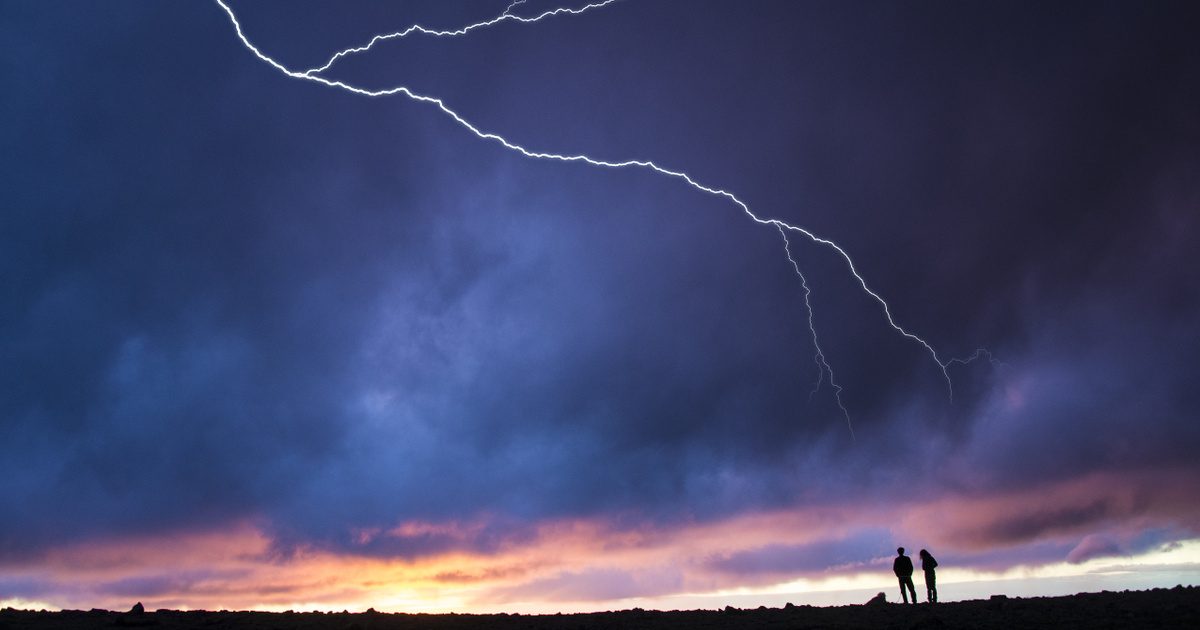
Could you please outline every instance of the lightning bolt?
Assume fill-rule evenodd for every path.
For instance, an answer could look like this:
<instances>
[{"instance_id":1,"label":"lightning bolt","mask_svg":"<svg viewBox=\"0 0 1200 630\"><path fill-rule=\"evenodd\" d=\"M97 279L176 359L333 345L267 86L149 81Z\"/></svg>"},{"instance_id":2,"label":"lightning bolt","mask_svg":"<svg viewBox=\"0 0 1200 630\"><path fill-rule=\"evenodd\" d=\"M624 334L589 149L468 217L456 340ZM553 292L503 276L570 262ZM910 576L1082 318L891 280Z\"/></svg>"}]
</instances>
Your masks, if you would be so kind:
<instances>
[{"instance_id":1,"label":"lightning bolt","mask_svg":"<svg viewBox=\"0 0 1200 630\"><path fill-rule=\"evenodd\" d=\"M993 368L997 369L1008 368L1007 364L995 358L993 354L988 350L984 348L977 348L973 354L965 358L952 358L947 363L947 367L951 364L959 364L965 366L977 360L982 358L986 359Z\"/></svg>"},{"instance_id":2,"label":"lightning bolt","mask_svg":"<svg viewBox=\"0 0 1200 630\"><path fill-rule=\"evenodd\" d=\"M501 14L501 16L511 13L512 10L518 6L525 3L528 0L513 0L505 9Z\"/></svg>"},{"instance_id":3,"label":"lightning bolt","mask_svg":"<svg viewBox=\"0 0 1200 630\"><path fill-rule=\"evenodd\" d=\"M784 242L784 248L788 259L800 280L804 293L804 299L808 317L807 321L815 351L813 357L818 369L818 379L809 395L809 403L820 389L827 373L830 386L834 391L834 398L845 419L852 441L856 441L853 427L849 413L843 403L841 396L843 388L836 383L833 371L827 360L821 347L813 319L814 313L810 300L811 290L803 273L791 253L790 244L786 231L781 226L776 226Z\"/></svg>"},{"instance_id":4,"label":"lightning bolt","mask_svg":"<svg viewBox=\"0 0 1200 630\"><path fill-rule=\"evenodd\" d=\"M313 75L322 73L329 69L343 57L368 51L376 44L383 41L403 38L415 33L436 37L455 37L465 35L473 31L489 27L505 21L513 21L521 23L535 23L545 18L564 14L576 15L611 4L618 0L604 0L576 8L562 7L545 11L533 17L521 17L510 12L515 8L528 0L514 0L502 13L492 19L451 30L435 30L416 24L400 31L374 36L367 44L345 49L334 54L323 65L305 70L302 74ZM232 14L222 0L217 0L219 4Z\"/></svg>"},{"instance_id":5,"label":"lightning bolt","mask_svg":"<svg viewBox=\"0 0 1200 630\"><path fill-rule=\"evenodd\" d=\"M727 190L702 184L683 171L669 169L649 160L628 159L618 161L594 158L583 154L563 154L529 149L496 133L481 130L438 98L418 93L403 85L381 89L368 89L320 75L341 58L366 51L380 41L401 38L413 33L442 37L459 36L509 20L525 23L533 23L554 15L577 14L611 4L618 0L605 0L574 9L560 8L546 11L533 17L520 17L510 12L525 0L515 0L497 17L453 30L437 30L415 25L398 32L375 36L366 44L336 52L324 65L301 71L293 70L263 52L248 39L236 15L224 0L214 1L226 13L241 44L261 61L290 78L312 82L358 95L372 98L402 95L413 101L434 106L479 139L494 142L527 158L572 163L583 163L591 166L615 169L635 168L652 171L666 177L681 180L694 189L730 201L755 223L776 228L783 237L787 256L804 288L809 326L816 349L814 360L818 365L819 376L814 395L827 375L838 405L842 411L853 438L853 429L848 412L841 399L842 388L836 384L833 372L819 345L809 298L812 293L790 250L789 232L799 233L814 243L830 248L840 256L862 290L878 304L888 325L902 336L921 346L939 367L953 401L953 386L948 367L955 363L967 364L983 356L993 361L990 352L981 349L969 358L943 360L928 341L904 328L895 321L888 302L868 285L849 254L841 246L806 229L774 218L765 218L755 214L745 202Z\"/></svg>"}]
</instances>

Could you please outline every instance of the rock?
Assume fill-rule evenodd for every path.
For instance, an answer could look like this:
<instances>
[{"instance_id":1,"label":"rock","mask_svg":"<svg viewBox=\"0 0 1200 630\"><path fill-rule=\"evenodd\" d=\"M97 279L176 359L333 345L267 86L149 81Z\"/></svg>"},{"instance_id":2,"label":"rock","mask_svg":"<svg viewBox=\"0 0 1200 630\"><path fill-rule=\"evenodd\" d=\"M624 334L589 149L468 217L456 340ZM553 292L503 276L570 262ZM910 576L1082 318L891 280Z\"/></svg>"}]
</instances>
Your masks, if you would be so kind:
<instances>
[{"instance_id":1,"label":"rock","mask_svg":"<svg viewBox=\"0 0 1200 630\"><path fill-rule=\"evenodd\" d=\"M864 605L873 607L885 605L887 602L885 593L881 592L875 596L868 601Z\"/></svg>"},{"instance_id":2,"label":"rock","mask_svg":"<svg viewBox=\"0 0 1200 630\"><path fill-rule=\"evenodd\" d=\"M159 625L159 621L146 615L144 606L141 602L137 602L129 611L120 615L115 622L115 625L121 627L142 627Z\"/></svg>"},{"instance_id":3,"label":"rock","mask_svg":"<svg viewBox=\"0 0 1200 630\"><path fill-rule=\"evenodd\" d=\"M741 610L728 605L723 609L723 613L730 614L739 614L742 612Z\"/></svg>"}]
</instances>

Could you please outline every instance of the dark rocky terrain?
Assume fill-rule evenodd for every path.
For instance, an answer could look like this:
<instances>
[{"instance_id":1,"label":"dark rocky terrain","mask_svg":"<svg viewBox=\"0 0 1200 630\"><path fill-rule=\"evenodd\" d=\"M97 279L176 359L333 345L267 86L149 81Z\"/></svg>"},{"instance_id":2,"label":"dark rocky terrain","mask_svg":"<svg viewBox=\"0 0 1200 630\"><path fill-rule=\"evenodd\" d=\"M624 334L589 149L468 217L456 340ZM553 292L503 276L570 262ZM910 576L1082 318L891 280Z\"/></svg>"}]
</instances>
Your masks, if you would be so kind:
<instances>
[{"instance_id":1,"label":"dark rocky terrain","mask_svg":"<svg viewBox=\"0 0 1200 630\"><path fill-rule=\"evenodd\" d=\"M1079 594L1071 596L1022 599L996 596L991 599L926 605L876 604L833 607L790 606L784 608L732 609L720 611L649 611L637 609L627 611L561 615L493 615L349 613L281 613L182 611L139 612L137 607L128 612L92 611L37 612L8 609L0 610L0 630L34 629L143 627L156 629L191 628L353 630L391 629L498 630L582 630L616 628L682 629L687 628L804 629L856 629L860 628L913 629L965 628L976 629L1038 628L1200 628L1200 587L1178 587L1170 589Z\"/></svg>"}]
</instances>

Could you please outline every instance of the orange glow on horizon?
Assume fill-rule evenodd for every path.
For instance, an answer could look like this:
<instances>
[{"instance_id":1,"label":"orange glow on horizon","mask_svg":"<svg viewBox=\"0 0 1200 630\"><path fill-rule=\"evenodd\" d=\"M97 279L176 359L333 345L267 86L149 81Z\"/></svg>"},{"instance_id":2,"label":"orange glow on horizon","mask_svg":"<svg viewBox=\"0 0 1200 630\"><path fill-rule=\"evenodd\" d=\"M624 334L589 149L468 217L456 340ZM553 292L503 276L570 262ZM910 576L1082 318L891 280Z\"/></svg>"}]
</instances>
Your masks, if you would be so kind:
<instances>
[{"instance_id":1,"label":"orange glow on horizon","mask_svg":"<svg viewBox=\"0 0 1200 630\"><path fill-rule=\"evenodd\" d=\"M1121 523L1129 523L1134 503L1150 516L1166 516L1193 484L1162 484L1163 476L1125 477L1098 475L1028 492L996 496L947 498L911 505L847 506L757 513L711 522L628 525L602 519L549 520L532 526L532 535L478 552L464 549L406 559L373 556L304 546L287 555L278 554L261 524L249 519L223 530L91 542L55 548L39 558L4 565L6 578L47 583L47 595L26 599L62 608L126 608L135 600L150 608L230 610L377 610L397 612L544 612L601 610L640 605L682 605L716 594L724 597L889 588L888 558L867 558L797 574L736 574L713 569L713 559L780 546L797 546L834 541L864 530L886 532L915 548L931 531L941 534L942 549L951 544L961 550L1022 542L986 539L991 526L1007 519L1104 500ZM468 541L490 522L484 517L469 522L400 522L392 527L351 531L355 544L432 534ZM942 582L1006 579L1014 573L947 566ZM1089 531L1068 526L1043 533L1056 539L1076 541ZM1051 572L1031 566L1021 570L1061 578L1085 569L1062 564Z\"/></svg>"}]
</instances>

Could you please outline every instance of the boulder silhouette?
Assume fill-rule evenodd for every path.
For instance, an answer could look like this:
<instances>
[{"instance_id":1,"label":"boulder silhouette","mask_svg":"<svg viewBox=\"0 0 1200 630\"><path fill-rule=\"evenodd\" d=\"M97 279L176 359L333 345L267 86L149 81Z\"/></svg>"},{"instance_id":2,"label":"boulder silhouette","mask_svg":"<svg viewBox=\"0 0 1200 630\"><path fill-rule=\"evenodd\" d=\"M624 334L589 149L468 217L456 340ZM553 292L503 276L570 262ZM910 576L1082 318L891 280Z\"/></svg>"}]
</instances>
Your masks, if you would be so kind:
<instances>
[{"instance_id":1,"label":"boulder silhouette","mask_svg":"<svg viewBox=\"0 0 1200 630\"><path fill-rule=\"evenodd\" d=\"M119 627L142 627L159 625L159 621L152 616L145 614L145 609L142 603L138 602L127 612L120 615L113 624Z\"/></svg>"},{"instance_id":2,"label":"boulder silhouette","mask_svg":"<svg viewBox=\"0 0 1200 630\"><path fill-rule=\"evenodd\" d=\"M869 600L863 605L870 606L879 606L887 604L886 596L882 591L875 596Z\"/></svg>"}]
</instances>

